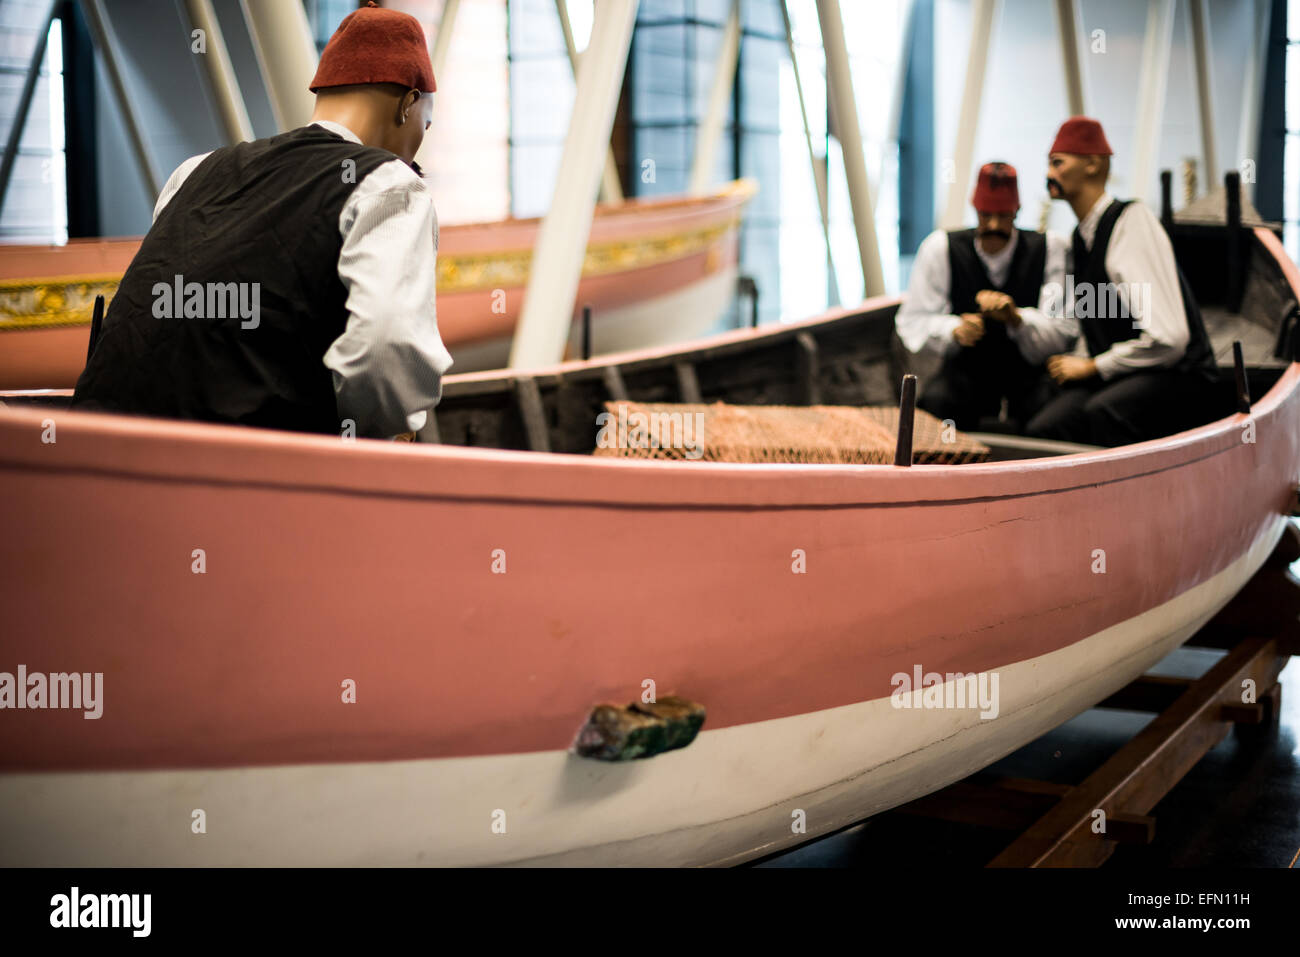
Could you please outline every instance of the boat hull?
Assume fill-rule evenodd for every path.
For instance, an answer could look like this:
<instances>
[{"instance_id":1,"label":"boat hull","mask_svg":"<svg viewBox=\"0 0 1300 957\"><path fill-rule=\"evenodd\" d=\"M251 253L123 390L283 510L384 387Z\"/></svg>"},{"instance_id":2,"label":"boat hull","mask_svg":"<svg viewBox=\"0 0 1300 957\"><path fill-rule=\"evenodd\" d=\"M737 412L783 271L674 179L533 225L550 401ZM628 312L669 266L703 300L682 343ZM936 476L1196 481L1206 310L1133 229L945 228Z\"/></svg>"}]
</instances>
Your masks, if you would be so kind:
<instances>
[{"instance_id":1,"label":"boat hull","mask_svg":"<svg viewBox=\"0 0 1300 957\"><path fill-rule=\"evenodd\" d=\"M53 409L0 407L0 705L5 703L3 672L102 675L101 713L90 720L78 708L7 707L0 713L0 864L718 864L769 854L965 777L1121 688L1187 638L1241 588L1273 548L1295 508L1300 483L1300 363L1291 363L1247 412L1147 444L1013 462L934 466L745 465L388 444ZM593 704L623 703L653 690L704 704L705 730L686 748L642 761L606 764L569 756L567 749ZM928 708L926 693L903 696L900 675L983 675L995 698ZM753 332L750 358L725 355L726 343L697 351L699 362L772 362L773 330ZM447 394L501 400L490 376L448 381ZM1260 239L1277 261L1293 307L1300 275L1271 236ZM851 316L798 327L814 343L833 343ZM620 357L634 385L652 356Z\"/></svg>"},{"instance_id":2,"label":"boat hull","mask_svg":"<svg viewBox=\"0 0 1300 957\"><path fill-rule=\"evenodd\" d=\"M1269 553L1273 536L1267 536L1231 567L1164 605L1058 651L996 668L1003 689L998 717L987 720L972 712L900 709L888 698L702 733L689 748L640 763L594 763L558 751L435 760L150 772L6 775L0 778L0 806L6 821L24 823L5 840L0 863L10 865L87 866L109 865L302 866L541 864L546 865L713 865L743 862L824 834L963 778L1063 722L1123 686L1175 648L1233 596ZM194 835L188 825L196 808L205 810L207 832Z\"/></svg>"},{"instance_id":3,"label":"boat hull","mask_svg":"<svg viewBox=\"0 0 1300 957\"><path fill-rule=\"evenodd\" d=\"M579 290L588 305L602 295L617 296L618 304L603 303L598 313L593 305L592 341L593 356L621 352L658 344L692 341L715 329L735 296L737 273L734 245L718 249L718 258L711 262L709 253L681 260L668 270L646 270L620 287L611 284L599 289ZM513 339L513 325L505 333L455 346L453 370L458 373L506 368ZM566 357L575 358L582 356L582 323L574 322L566 347Z\"/></svg>"},{"instance_id":4,"label":"boat hull","mask_svg":"<svg viewBox=\"0 0 1300 957\"><path fill-rule=\"evenodd\" d=\"M724 863L767 853L942 786L985 765L1114 691L1185 639L1250 577L1281 533L1300 466L1299 365L1249 414L1148 445L1016 464L913 467L671 465L434 448L248 433L219 427L57 413L57 443L41 444L42 412L0 411L0 500L6 504L4 662L34 671L104 673L104 714L10 710L0 725L0 816L5 820L4 863ZM687 750L625 765L595 764L564 754L591 704L637 698L646 679L708 706L706 729ZM893 707L894 674L923 671L1000 674L999 714ZM208 835L188 832L196 808L207 812ZM789 831L794 809L807 812L806 833ZM358 703L343 704L339 688L353 679ZM506 835L490 830L496 810L505 811ZM193 573L194 549L204 549L206 570Z\"/></svg>"}]
</instances>

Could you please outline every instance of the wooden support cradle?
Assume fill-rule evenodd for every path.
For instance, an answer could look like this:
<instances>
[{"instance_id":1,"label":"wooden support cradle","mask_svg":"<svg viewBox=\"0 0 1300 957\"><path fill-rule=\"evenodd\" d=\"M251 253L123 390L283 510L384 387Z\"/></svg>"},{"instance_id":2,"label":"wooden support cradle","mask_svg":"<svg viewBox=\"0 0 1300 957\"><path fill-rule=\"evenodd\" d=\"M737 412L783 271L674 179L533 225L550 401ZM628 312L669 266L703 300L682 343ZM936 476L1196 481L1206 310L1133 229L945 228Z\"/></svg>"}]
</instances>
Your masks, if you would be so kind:
<instances>
[{"instance_id":1,"label":"wooden support cradle","mask_svg":"<svg viewBox=\"0 0 1300 957\"><path fill-rule=\"evenodd\" d=\"M1106 762L1077 786L1017 778L1001 778L985 782L968 779L896 809L892 812L1022 833L988 865L997 867L1099 866L1123 843L1148 843L1154 838L1155 820L1149 812L1229 730L1265 727L1278 720L1281 709L1281 685L1278 678L1290 655L1300 654L1300 583L1287 567L1300 558L1300 530L1290 524L1273 554L1237 597L1189 641L1190 645L1229 650L1201 679L1145 675L1100 703L1097 707L1154 712L1157 716ZM1247 681L1260 691L1254 700L1242 700ZM1104 832L1098 832L1099 812L1104 812Z\"/></svg>"}]
</instances>

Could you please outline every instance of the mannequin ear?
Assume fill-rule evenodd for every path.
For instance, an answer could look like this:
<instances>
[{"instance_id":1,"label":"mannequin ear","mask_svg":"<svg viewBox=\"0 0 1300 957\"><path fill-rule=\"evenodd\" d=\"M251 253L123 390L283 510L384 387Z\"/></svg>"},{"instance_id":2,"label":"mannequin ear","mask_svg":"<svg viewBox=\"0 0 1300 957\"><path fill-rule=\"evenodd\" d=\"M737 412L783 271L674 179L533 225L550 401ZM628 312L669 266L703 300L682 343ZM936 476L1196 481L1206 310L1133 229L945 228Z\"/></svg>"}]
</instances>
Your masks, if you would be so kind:
<instances>
[{"instance_id":1,"label":"mannequin ear","mask_svg":"<svg viewBox=\"0 0 1300 957\"><path fill-rule=\"evenodd\" d=\"M404 125L409 117L409 114L419 100L421 95L417 90L411 90L404 94L402 98L399 102L398 121L398 125Z\"/></svg>"}]
</instances>

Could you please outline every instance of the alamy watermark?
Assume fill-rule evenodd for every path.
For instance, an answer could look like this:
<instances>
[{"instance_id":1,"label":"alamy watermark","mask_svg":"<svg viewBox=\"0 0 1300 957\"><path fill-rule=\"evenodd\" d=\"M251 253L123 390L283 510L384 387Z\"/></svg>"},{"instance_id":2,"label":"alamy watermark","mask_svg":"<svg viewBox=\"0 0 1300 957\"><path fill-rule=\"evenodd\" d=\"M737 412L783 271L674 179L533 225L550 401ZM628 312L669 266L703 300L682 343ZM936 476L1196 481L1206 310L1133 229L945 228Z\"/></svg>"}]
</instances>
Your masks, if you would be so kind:
<instances>
[{"instance_id":1,"label":"alamy watermark","mask_svg":"<svg viewBox=\"0 0 1300 957\"><path fill-rule=\"evenodd\" d=\"M82 893L79 887L71 886L69 894L57 894L51 897L50 926L54 928L129 928L135 938L148 937L151 932L151 893L100 894Z\"/></svg>"},{"instance_id":2,"label":"alamy watermark","mask_svg":"<svg viewBox=\"0 0 1300 957\"><path fill-rule=\"evenodd\" d=\"M1134 328L1141 328L1144 320L1151 315L1152 291L1151 284L1143 282L1113 283L1108 281L1099 283L1083 282L1076 284L1073 274L1066 274L1064 285L1054 282L1045 284L1044 312L1051 318L1063 318L1069 306L1075 319L1133 319Z\"/></svg>"},{"instance_id":3,"label":"alamy watermark","mask_svg":"<svg viewBox=\"0 0 1300 957\"><path fill-rule=\"evenodd\" d=\"M920 664L914 666L912 675L904 672L895 673L890 679L895 691L891 695L891 706L900 709L980 709L980 719L995 719L999 712L999 676L997 672L953 673L924 672Z\"/></svg>"},{"instance_id":4,"label":"alamy watermark","mask_svg":"<svg viewBox=\"0 0 1300 957\"><path fill-rule=\"evenodd\" d=\"M604 411L595 418L599 429L596 442L600 449L659 449L680 451L685 458L695 460L703 454L703 433L704 412L654 412L629 411L628 406L620 402L617 415Z\"/></svg>"},{"instance_id":5,"label":"alamy watermark","mask_svg":"<svg viewBox=\"0 0 1300 957\"><path fill-rule=\"evenodd\" d=\"M103 712L103 673L52 673L28 672L25 665L19 664L16 673L0 672L0 709L82 709L84 719L99 719Z\"/></svg>"},{"instance_id":6,"label":"alamy watermark","mask_svg":"<svg viewBox=\"0 0 1300 957\"><path fill-rule=\"evenodd\" d=\"M241 329L256 329L260 323L260 283L185 282L182 275L176 274L173 283L157 282L151 287L154 298L152 313L155 318L241 319Z\"/></svg>"}]
</instances>

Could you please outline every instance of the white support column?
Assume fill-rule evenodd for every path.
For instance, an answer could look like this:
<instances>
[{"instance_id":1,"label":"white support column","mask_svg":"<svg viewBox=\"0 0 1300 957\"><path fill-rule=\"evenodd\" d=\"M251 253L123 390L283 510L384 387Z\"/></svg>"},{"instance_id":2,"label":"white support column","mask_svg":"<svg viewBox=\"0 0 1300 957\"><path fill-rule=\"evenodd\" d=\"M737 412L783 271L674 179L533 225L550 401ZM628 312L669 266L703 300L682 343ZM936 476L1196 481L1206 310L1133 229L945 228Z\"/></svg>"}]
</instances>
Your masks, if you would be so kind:
<instances>
[{"instance_id":1,"label":"white support column","mask_svg":"<svg viewBox=\"0 0 1300 957\"><path fill-rule=\"evenodd\" d=\"M1082 22L1077 3L1073 0L1056 0L1055 6L1068 104L1070 115L1082 115L1086 113L1083 85L1083 74L1080 53L1079 38L1082 34Z\"/></svg>"},{"instance_id":2,"label":"white support column","mask_svg":"<svg viewBox=\"0 0 1300 957\"><path fill-rule=\"evenodd\" d=\"M1159 205L1159 189L1155 174L1169 68L1175 12L1175 0L1148 0L1148 13L1142 54L1137 106L1131 190L1150 205Z\"/></svg>"},{"instance_id":3,"label":"white support column","mask_svg":"<svg viewBox=\"0 0 1300 957\"><path fill-rule=\"evenodd\" d=\"M431 63L436 81L440 78L446 61L455 22L459 7L460 0L445 0L431 51Z\"/></svg>"},{"instance_id":4,"label":"white support column","mask_svg":"<svg viewBox=\"0 0 1300 957\"><path fill-rule=\"evenodd\" d=\"M982 100L985 71L992 33L992 28L998 4L997 0L973 0L968 59L953 158L954 178L946 198L941 224L944 229L958 229L963 221L972 168L973 152Z\"/></svg>"},{"instance_id":5,"label":"white support column","mask_svg":"<svg viewBox=\"0 0 1300 957\"><path fill-rule=\"evenodd\" d=\"M263 0L241 0L241 4L261 73L264 79L278 130L285 131L303 126L310 121L315 101L309 87L318 63L318 54L304 6L298 2L282 3Z\"/></svg>"},{"instance_id":6,"label":"white support column","mask_svg":"<svg viewBox=\"0 0 1300 957\"><path fill-rule=\"evenodd\" d=\"M253 131L218 20L210 0L186 0L186 6L192 29L203 30L205 51L196 53L209 79L228 144L233 144L254 139Z\"/></svg>"},{"instance_id":7,"label":"white support column","mask_svg":"<svg viewBox=\"0 0 1300 957\"><path fill-rule=\"evenodd\" d=\"M833 258L828 213L828 188L825 163L818 156L813 146L811 130L788 8L788 0L782 0L781 5L788 51L790 57L809 158L817 193L818 207L825 240L829 299L832 306L839 304L840 300Z\"/></svg>"},{"instance_id":8,"label":"white support column","mask_svg":"<svg viewBox=\"0 0 1300 957\"><path fill-rule=\"evenodd\" d=\"M431 53L431 63L434 71L435 83L441 86L443 82L443 70L450 44L459 7L459 0L446 0L440 18ZM433 127L426 133L414 158L416 163L426 170L432 168L434 164L435 139Z\"/></svg>"},{"instance_id":9,"label":"white support column","mask_svg":"<svg viewBox=\"0 0 1300 957\"><path fill-rule=\"evenodd\" d=\"M857 235L864 282L864 294L869 297L883 294L885 290L864 150L842 18L838 0L816 0L827 64L828 92L833 120L840 139L850 200Z\"/></svg>"},{"instance_id":10,"label":"white support column","mask_svg":"<svg viewBox=\"0 0 1300 957\"><path fill-rule=\"evenodd\" d=\"M1205 177L1205 191L1213 188L1219 183L1219 170L1217 164L1213 107L1213 82L1210 46L1210 26L1207 0L1189 0L1189 24L1197 89L1202 149Z\"/></svg>"},{"instance_id":11,"label":"white support column","mask_svg":"<svg viewBox=\"0 0 1300 957\"><path fill-rule=\"evenodd\" d=\"M97 50L101 56L113 90L124 126L133 149L146 188L151 198L156 198L162 190L163 182L149 150L132 100L127 89L121 68L115 35L105 15L102 0L80 0Z\"/></svg>"},{"instance_id":12,"label":"white support column","mask_svg":"<svg viewBox=\"0 0 1300 957\"><path fill-rule=\"evenodd\" d=\"M623 79L639 0L603 0L597 3L590 44L580 60L574 108L559 167L565 173L558 177L552 203L540 226L509 362L510 368L526 368L560 361L569 333L604 160Z\"/></svg>"},{"instance_id":13,"label":"white support column","mask_svg":"<svg viewBox=\"0 0 1300 957\"><path fill-rule=\"evenodd\" d=\"M1257 161L1256 152L1258 148L1261 105L1264 93L1264 82L1266 70L1266 52L1271 14L1271 0L1253 0L1254 22L1243 77L1243 103L1238 138L1236 162L1240 164L1247 160ZM1253 176L1249 183L1244 180L1242 184L1253 202L1255 194L1255 184Z\"/></svg>"},{"instance_id":14,"label":"white support column","mask_svg":"<svg viewBox=\"0 0 1300 957\"><path fill-rule=\"evenodd\" d=\"M706 194L711 186L718 145L725 123L727 107L734 85L740 42L740 0L731 0L730 9L724 29L713 76L705 114L697 132L694 157L688 190L689 194L697 196Z\"/></svg>"},{"instance_id":15,"label":"white support column","mask_svg":"<svg viewBox=\"0 0 1300 957\"><path fill-rule=\"evenodd\" d=\"M900 35L899 46L890 99L890 109L886 133L887 141L896 147L899 141L901 128L902 105L909 66L915 6L914 0L908 0L907 8L904 14L904 25ZM886 154L882 151L876 166L876 174L871 183L871 200L873 211L878 205L879 192L885 179L886 162Z\"/></svg>"},{"instance_id":16,"label":"white support column","mask_svg":"<svg viewBox=\"0 0 1300 957\"><path fill-rule=\"evenodd\" d=\"M613 150L611 146L607 151L600 195L600 201L607 203L622 203L624 197ZM567 0L555 0L558 15L573 73L576 79L578 69L579 57L572 31L572 26L567 7Z\"/></svg>"},{"instance_id":17,"label":"white support column","mask_svg":"<svg viewBox=\"0 0 1300 957\"><path fill-rule=\"evenodd\" d=\"M897 142L901 128L902 107L910 61L910 54L915 26L915 0L907 0L907 7L903 17L903 27L900 33L899 44L890 102L890 109L886 134L890 140Z\"/></svg>"}]
</instances>

